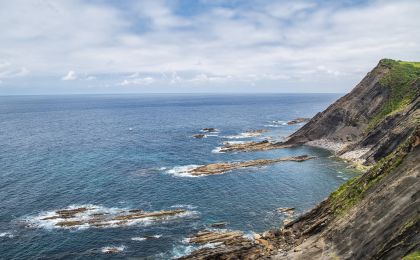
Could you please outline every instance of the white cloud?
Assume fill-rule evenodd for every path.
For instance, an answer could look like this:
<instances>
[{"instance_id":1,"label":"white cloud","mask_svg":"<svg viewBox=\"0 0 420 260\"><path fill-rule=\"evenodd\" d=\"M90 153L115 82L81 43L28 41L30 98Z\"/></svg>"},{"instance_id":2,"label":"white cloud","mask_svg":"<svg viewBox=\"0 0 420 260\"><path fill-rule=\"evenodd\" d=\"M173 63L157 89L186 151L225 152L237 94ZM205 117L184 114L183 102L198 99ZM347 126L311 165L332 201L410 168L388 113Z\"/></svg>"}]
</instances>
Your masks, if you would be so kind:
<instances>
[{"instance_id":1,"label":"white cloud","mask_svg":"<svg viewBox=\"0 0 420 260\"><path fill-rule=\"evenodd\" d=\"M420 2L407 0L397 1L370 1L360 4L341 6L336 1L317 5L312 1L258 1L250 8L246 5L227 7L214 6L190 16L181 16L176 10L178 1L128 1L118 7L99 1L64 0L56 1L17 0L0 2L0 60L12 61L6 70L0 66L0 78L27 75L29 70L33 75L57 79L69 68L76 68L80 79L85 78L79 75L109 75L115 79L134 71L139 72L131 77L124 77L119 85L161 85L156 83L181 85L186 86L200 83L200 87L226 84L237 85L244 82L270 81L275 89L281 88L283 82L298 79L307 82L308 88L321 86L341 78L340 90L347 90L383 57L399 59L418 60L420 51L420 32L417 21L420 10ZM70 71L62 80L76 79L76 74ZM104 84L102 79L92 82ZM169 72L160 77L162 71Z\"/></svg>"},{"instance_id":2,"label":"white cloud","mask_svg":"<svg viewBox=\"0 0 420 260\"><path fill-rule=\"evenodd\" d=\"M65 81L69 81L76 80L77 78L75 71L71 70L67 73L67 74L62 77L61 80Z\"/></svg>"},{"instance_id":3,"label":"white cloud","mask_svg":"<svg viewBox=\"0 0 420 260\"><path fill-rule=\"evenodd\" d=\"M141 77L137 76L133 77L133 74L126 79L123 80L119 85L123 86L136 85L149 85L155 82L156 80L152 77Z\"/></svg>"},{"instance_id":4,"label":"white cloud","mask_svg":"<svg viewBox=\"0 0 420 260\"><path fill-rule=\"evenodd\" d=\"M0 62L0 79L13 78L19 77L23 77L29 74L29 70L25 67L21 67L19 68L11 64L11 63L7 61L5 62Z\"/></svg>"}]
</instances>

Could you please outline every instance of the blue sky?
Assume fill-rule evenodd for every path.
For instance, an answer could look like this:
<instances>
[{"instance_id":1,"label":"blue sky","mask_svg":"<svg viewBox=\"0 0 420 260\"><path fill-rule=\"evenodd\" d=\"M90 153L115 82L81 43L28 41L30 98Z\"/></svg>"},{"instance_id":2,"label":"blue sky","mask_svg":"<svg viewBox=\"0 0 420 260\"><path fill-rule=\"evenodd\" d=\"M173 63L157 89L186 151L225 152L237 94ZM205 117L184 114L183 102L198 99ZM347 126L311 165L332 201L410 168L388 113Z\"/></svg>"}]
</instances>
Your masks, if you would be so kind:
<instances>
[{"instance_id":1,"label":"blue sky","mask_svg":"<svg viewBox=\"0 0 420 260\"><path fill-rule=\"evenodd\" d=\"M46 0L0 0L0 94L120 93L165 92L175 93L182 92L347 92L383 57L406 60L420 60L420 28L419 23L420 1L280 1L158 0L143 1L79 0L50 1Z\"/></svg>"}]
</instances>

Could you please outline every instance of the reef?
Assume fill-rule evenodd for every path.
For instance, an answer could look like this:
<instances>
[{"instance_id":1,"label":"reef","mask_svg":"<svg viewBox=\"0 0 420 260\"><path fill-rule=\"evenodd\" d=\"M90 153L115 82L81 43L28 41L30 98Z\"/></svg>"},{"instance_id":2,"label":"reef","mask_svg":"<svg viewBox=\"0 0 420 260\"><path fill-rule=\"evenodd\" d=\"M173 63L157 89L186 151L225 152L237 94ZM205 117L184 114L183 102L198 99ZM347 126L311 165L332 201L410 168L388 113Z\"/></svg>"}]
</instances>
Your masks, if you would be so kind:
<instances>
[{"instance_id":1,"label":"reef","mask_svg":"<svg viewBox=\"0 0 420 260\"><path fill-rule=\"evenodd\" d=\"M164 220L173 217L180 216L188 211L184 209L165 210L161 211L147 212L141 209L122 210L109 210L106 212L102 209L94 207L76 207L54 211L53 215L49 213L44 217L39 217L37 225L42 226L49 223L58 228L67 228L90 227L115 227L127 225L143 220L154 221ZM32 224L27 226L33 226Z\"/></svg>"},{"instance_id":2,"label":"reef","mask_svg":"<svg viewBox=\"0 0 420 260\"><path fill-rule=\"evenodd\" d=\"M291 144L285 144L278 142L271 142L268 140L262 140L264 141L256 142L255 141L240 143L225 143L223 147L220 148L220 152L246 152L263 151L276 149L289 148L295 146Z\"/></svg>"},{"instance_id":3,"label":"reef","mask_svg":"<svg viewBox=\"0 0 420 260\"><path fill-rule=\"evenodd\" d=\"M229 171L242 168L262 166L270 164L289 161L301 162L316 158L314 156L304 155L300 156L291 157L272 159L263 159L246 161L242 162L220 163L209 164L204 166L201 166L191 169L188 173L194 176L208 175L219 174Z\"/></svg>"}]
</instances>

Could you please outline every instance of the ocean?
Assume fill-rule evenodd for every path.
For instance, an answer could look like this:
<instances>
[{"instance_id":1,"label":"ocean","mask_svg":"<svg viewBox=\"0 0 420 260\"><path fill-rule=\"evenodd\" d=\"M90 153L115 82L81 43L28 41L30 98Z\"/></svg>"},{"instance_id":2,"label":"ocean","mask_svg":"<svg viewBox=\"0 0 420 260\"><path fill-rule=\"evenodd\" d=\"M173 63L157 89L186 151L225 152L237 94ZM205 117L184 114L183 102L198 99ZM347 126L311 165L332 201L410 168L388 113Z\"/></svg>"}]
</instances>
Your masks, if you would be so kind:
<instances>
[{"instance_id":1,"label":"ocean","mask_svg":"<svg viewBox=\"0 0 420 260\"><path fill-rule=\"evenodd\" d=\"M280 226L286 217L275 210L281 207L295 207L297 216L308 210L328 196L330 192L358 173L340 160L332 157L330 152L318 148L304 147L245 153L220 153L218 149L225 142L249 141L270 138L281 140L303 125L287 125L287 121L300 117L311 117L323 110L341 95L335 94L216 94L136 94L130 95L4 96L0 97L0 259L117 259L122 258L169 259L186 254L197 247L188 243L186 237L219 222L226 222L225 229L242 231L247 235ZM89 208L92 214L106 216L137 209L149 212L184 209L182 214L155 219L147 218L140 221L129 221L119 225L97 226L88 223L69 227L56 225L55 210ZM314 155L317 159L301 162L283 162L264 166L234 170L221 175L193 177L185 171L195 166L218 162L229 162L294 156L303 154ZM192 137L207 126L218 130L201 139ZM258 129L268 129L260 136L250 136L244 133ZM82 222L88 215L82 213L75 219ZM119 252L109 254L105 253L110 246Z\"/></svg>"}]
</instances>

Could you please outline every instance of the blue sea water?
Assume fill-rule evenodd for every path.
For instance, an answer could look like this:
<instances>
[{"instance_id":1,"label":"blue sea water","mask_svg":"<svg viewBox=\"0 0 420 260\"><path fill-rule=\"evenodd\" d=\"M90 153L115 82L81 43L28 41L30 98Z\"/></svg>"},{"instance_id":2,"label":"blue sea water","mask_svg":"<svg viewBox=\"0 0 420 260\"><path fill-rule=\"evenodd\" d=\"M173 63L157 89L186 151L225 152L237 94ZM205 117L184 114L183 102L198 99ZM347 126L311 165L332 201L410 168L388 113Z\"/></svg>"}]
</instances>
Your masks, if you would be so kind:
<instances>
[{"instance_id":1,"label":"blue sea water","mask_svg":"<svg viewBox=\"0 0 420 260\"><path fill-rule=\"evenodd\" d=\"M185 254L195 248L184 241L186 237L216 222L227 222L227 229L241 230L246 233L257 232L280 226L285 217L275 211L280 207L295 207L299 215L325 198L329 193L357 173L346 168L346 164L331 157L329 151L306 147L247 153L217 153L217 148L227 141L247 141L270 137L281 140L302 125L288 125L283 122L299 117L311 117L324 109L340 96L335 94L281 94L259 95L150 94L146 95L80 95L58 96L0 96L0 259L97 259L134 257L156 259L168 259ZM117 227L101 227L86 226L76 229L59 228L50 223L40 221L40 216L48 216L56 210L83 206L93 207L109 213L132 209L155 211L183 208L187 210L186 214L161 221L145 221ZM183 167L218 162L284 157L304 154L314 155L319 158L301 163L285 162L257 168L242 169L215 176L191 177L182 174ZM237 135L252 129L269 129L262 137L242 138ZM202 139L193 138L203 127L216 127L219 132ZM103 249L110 246L120 247L121 253L104 254ZM153 235L154 239L144 239Z\"/></svg>"}]
</instances>

